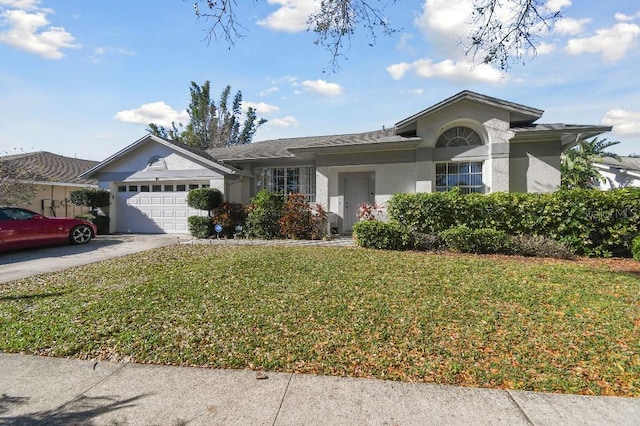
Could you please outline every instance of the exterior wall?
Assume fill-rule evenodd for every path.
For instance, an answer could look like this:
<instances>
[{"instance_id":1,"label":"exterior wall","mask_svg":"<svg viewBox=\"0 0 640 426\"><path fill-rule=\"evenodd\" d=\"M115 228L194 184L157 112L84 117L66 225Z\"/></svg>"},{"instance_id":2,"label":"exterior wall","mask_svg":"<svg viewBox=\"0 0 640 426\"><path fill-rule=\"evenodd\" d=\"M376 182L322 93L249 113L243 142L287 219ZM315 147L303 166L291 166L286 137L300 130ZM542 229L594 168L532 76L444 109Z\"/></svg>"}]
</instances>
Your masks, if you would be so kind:
<instances>
[{"instance_id":1,"label":"exterior wall","mask_svg":"<svg viewBox=\"0 0 640 426\"><path fill-rule=\"evenodd\" d=\"M510 167L509 157L510 147L510 140L514 134L510 129L509 118L509 112L469 101L463 101L453 106L436 112L418 122L417 133L423 140L417 151L417 169L416 190L420 192L431 192L435 190L435 162L446 162L483 161L483 181L485 185L485 192L509 191ZM470 128L477 132L483 140L483 145L468 147L435 148L436 140L444 131L457 126L462 126Z\"/></svg>"},{"instance_id":2,"label":"exterior wall","mask_svg":"<svg viewBox=\"0 0 640 426\"><path fill-rule=\"evenodd\" d=\"M33 199L28 202L17 206L18 207L26 208L47 216L58 217L74 217L78 215L89 213L89 207L77 206L70 202L70 194L72 192L85 187L85 186L69 184L68 185L62 184L57 185L41 184L38 192Z\"/></svg>"},{"instance_id":3,"label":"exterior wall","mask_svg":"<svg viewBox=\"0 0 640 426\"><path fill-rule=\"evenodd\" d=\"M510 179L509 192L535 192L540 193L553 192L559 188L561 180L561 163L560 154L562 149L560 140L553 142L515 143L511 144L510 162L509 167L510 171L509 175Z\"/></svg>"},{"instance_id":4,"label":"exterior wall","mask_svg":"<svg viewBox=\"0 0 640 426\"><path fill-rule=\"evenodd\" d=\"M412 193L416 191L416 162L408 163L360 165L342 166L321 166L316 168L316 201L324 206L328 212L335 213L338 219L340 232L342 232L342 223L345 213L345 204L343 183L346 176L370 173L373 177L373 182L369 185L373 193L369 202L384 206L394 193Z\"/></svg>"},{"instance_id":5,"label":"exterior wall","mask_svg":"<svg viewBox=\"0 0 640 426\"><path fill-rule=\"evenodd\" d=\"M212 180L224 178L222 174L208 169L204 166L193 161L177 153L168 147L157 143L147 143L127 155L104 168L98 176L99 182L117 182L163 180ZM146 170L149 161L156 156L165 160L166 170Z\"/></svg>"},{"instance_id":6,"label":"exterior wall","mask_svg":"<svg viewBox=\"0 0 640 426\"><path fill-rule=\"evenodd\" d=\"M417 133L423 140L422 147L434 147L438 136L448 129L458 126L465 126L477 131L486 143L507 143L514 133L509 130L509 112L465 100L452 106L433 113L418 122Z\"/></svg>"}]
</instances>

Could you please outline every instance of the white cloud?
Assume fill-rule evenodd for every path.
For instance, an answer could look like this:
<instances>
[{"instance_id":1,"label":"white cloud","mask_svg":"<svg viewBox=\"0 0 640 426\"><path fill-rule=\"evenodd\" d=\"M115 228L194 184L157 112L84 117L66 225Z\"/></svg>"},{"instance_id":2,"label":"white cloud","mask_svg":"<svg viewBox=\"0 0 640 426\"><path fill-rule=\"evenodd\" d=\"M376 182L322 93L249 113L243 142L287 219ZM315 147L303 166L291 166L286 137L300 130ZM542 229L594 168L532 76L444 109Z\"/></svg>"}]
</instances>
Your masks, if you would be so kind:
<instances>
[{"instance_id":1,"label":"white cloud","mask_svg":"<svg viewBox=\"0 0 640 426\"><path fill-rule=\"evenodd\" d=\"M412 54L414 53L414 49L410 43L410 41L413 37L413 35L408 33L402 33L400 37L400 39L396 46L396 49L400 51L404 51L409 53Z\"/></svg>"},{"instance_id":2,"label":"white cloud","mask_svg":"<svg viewBox=\"0 0 640 426\"><path fill-rule=\"evenodd\" d=\"M65 57L61 49L79 48L79 44L74 44L75 38L62 27L50 26L46 16L53 11L46 9L37 9L39 2L35 1L9 1L5 0L1 3L14 7L21 7L21 9L6 10L0 16L0 24L3 20L10 28L0 34L0 41L22 50L37 54L45 58L58 59ZM34 9L31 13L26 11Z\"/></svg>"},{"instance_id":3,"label":"white cloud","mask_svg":"<svg viewBox=\"0 0 640 426\"><path fill-rule=\"evenodd\" d=\"M279 87L275 86L273 86L271 87L266 89L260 92L260 96L266 96L279 91L280 90Z\"/></svg>"},{"instance_id":4,"label":"white cloud","mask_svg":"<svg viewBox=\"0 0 640 426\"><path fill-rule=\"evenodd\" d=\"M405 92L411 94L416 95L422 95L424 93L424 89L420 88L418 89L412 89Z\"/></svg>"},{"instance_id":5,"label":"white cloud","mask_svg":"<svg viewBox=\"0 0 640 426\"><path fill-rule=\"evenodd\" d=\"M573 35L577 35L583 31L585 25L591 21L589 18L579 19L567 18L562 18L556 22L553 28L553 31L560 34Z\"/></svg>"},{"instance_id":6,"label":"white cloud","mask_svg":"<svg viewBox=\"0 0 640 426\"><path fill-rule=\"evenodd\" d=\"M123 48L101 47L96 47L93 52L94 56L91 58L93 63L97 63L101 62L102 58L108 55L110 56L114 55L131 56L135 56L135 53L127 49Z\"/></svg>"},{"instance_id":7,"label":"white cloud","mask_svg":"<svg viewBox=\"0 0 640 426\"><path fill-rule=\"evenodd\" d=\"M292 116L287 116L285 117L273 119L268 121L267 124L270 127L274 127L285 128L297 125L298 123L296 119Z\"/></svg>"},{"instance_id":8,"label":"white cloud","mask_svg":"<svg viewBox=\"0 0 640 426\"><path fill-rule=\"evenodd\" d=\"M623 58L626 54L633 46L640 32L640 28L638 25L629 23L619 23L610 28L598 30L594 36L589 37L572 39L568 41L565 50L571 55L578 55L584 53L601 53L604 59L608 61L614 61Z\"/></svg>"},{"instance_id":9,"label":"white cloud","mask_svg":"<svg viewBox=\"0 0 640 426\"><path fill-rule=\"evenodd\" d=\"M471 0L459 0L455 1L447 0L425 0L423 7L423 12L414 21L414 25L424 33L434 46L442 46L446 49L450 49L456 43L470 33L471 27L469 19L473 10L473 5Z\"/></svg>"},{"instance_id":10,"label":"white cloud","mask_svg":"<svg viewBox=\"0 0 640 426\"><path fill-rule=\"evenodd\" d=\"M304 90L313 92L327 96L337 96L342 94L342 87L335 83L330 83L320 79L315 81L307 80L304 81L300 84L306 89Z\"/></svg>"},{"instance_id":11,"label":"white cloud","mask_svg":"<svg viewBox=\"0 0 640 426\"><path fill-rule=\"evenodd\" d=\"M260 114L271 114L279 111L279 107L262 102L259 103L243 101L241 105L242 111L246 112L250 106L251 107L254 108L255 111Z\"/></svg>"},{"instance_id":12,"label":"white cloud","mask_svg":"<svg viewBox=\"0 0 640 426\"><path fill-rule=\"evenodd\" d=\"M293 32L300 32L308 29L307 20L316 8L316 0L268 0L269 4L279 5L279 8L274 12L270 14L264 19L258 21L257 24L270 29L278 31Z\"/></svg>"},{"instance_id":13,"label":"white cloud","mask_svg":"<svg viewBox=\"0 0 640 426\"><path fill-rule=\"evenodd\" d=\"M145 104L133 110L126 110L116 113L113 119L123 122L147 125L153 123L163 126L170 126L172 122L186 124L189 120L189 116L186 110L179 112L174 109L162 101Z\"/></svg>"},{"instance_id":14,"label":"white cloud","mask_svg":"<svg viewBox=\"0 0 640 426\"><path fill-rule=\"evenodd\" d=\"M400 63L391 65L386 68L387 71L394 80L399 80L404 77L404 76L412 67L412 65L408 63Z\"/></svg>"},{"instance_id":15,"label":"white cloud","mask_svg":"<svg viewBox=\"0 0 640 426\"><path fill-rule=\"evenodd\" d=\"M495 83L503 81L504 76L500 71L487 64L474 65L465 61L456 62L452 60L446 60L436 63L429 59L420 59L410 64L406 63L402 63L389 66L387 70L393 79L400 80L407 72L411 70L418 76L424 78L439 78L459 83L481 82L490 83Z\"/></svg>"},{"instance_id":16,"label":"white cloud","mask_svg":"<svg viewBox=\"0 0 640 426\"><path fill-rule=\"evenodd\" d=\"M563 9L568 7L572 4L571 0L548 0L545 5L549 9L553 12L557 12Z\"/></svg>"},{"instance_id":17,"label":"white cloud","mask_svg":"<svg viewBox=\"0 0 640 426\"><path fill-rule=\"evenodd\" d=\"M602 120L604 124L613 126L613 130L616 134L623 135L640 135L640 112L634 112L628 111L618 108L614 108L606 113Z\"/></svg>"},{"instance_id":18,"label":"white cloud","mask_svg":"<svg viewBox=\"0 0 640 426\"><path fill-rule=\"evenodd\" d=\"M15 8L25 10L30 10L38 8L42 0L0 0L0 6L5 6L11 8Z\"/></svg>"},{"instance_id":19,"label":"white cloud","mask_svg":"<svg viewBox=\"0 0 640 426\"><path fill-rule=\"evenodd\" d=\"M623 21L625 22L632 21L639 17L640 17L640 12L639 12L634 15L628 15L621 13L616 13L614 16L615 19L619 21Z\"/></svg>"},{"instance_id":20,"label":"white cloud","mask_svg":"<svg viewBox=\"0 0 640 426\"><path fill-rule=\"evenodd\" d=\"M536 48L536 53L540 55L548 54L554 51L556 46L555 45L551 43L541 42Z\"/></svg>"}]
</instances>

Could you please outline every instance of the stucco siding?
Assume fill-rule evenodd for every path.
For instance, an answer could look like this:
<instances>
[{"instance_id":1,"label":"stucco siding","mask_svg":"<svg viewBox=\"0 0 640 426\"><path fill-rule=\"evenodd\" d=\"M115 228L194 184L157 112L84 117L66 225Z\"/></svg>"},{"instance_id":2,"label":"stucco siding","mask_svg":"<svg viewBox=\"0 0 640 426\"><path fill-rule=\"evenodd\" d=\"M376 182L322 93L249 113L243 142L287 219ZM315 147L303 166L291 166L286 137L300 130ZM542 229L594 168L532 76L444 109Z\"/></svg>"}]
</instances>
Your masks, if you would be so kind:
<instances>
[{"instance_id":1,"label":"stucco siding","mask_svg":"<svg viewBox=\"0 0 640 426\"><path fill-rule=\"evenodd\" d=\"M39 185L39 190L35 196L28 202L16 206L26 208L47 216L62 217L74 217L78 215L84 214L89 212L89 207L77 206L70 202L71 192L84 188L83 186L77 185L70 186L62 185Z\"/></svg>"},{"instance_id":2,"label":"stucco siding","mask_svg":"<svg viewBox=\"0 0 640 426\"><path fill-rule=\"evenodd\" d=\"M168 147L157 143L148 143L135 150L128 155L104 167L97 176L100 182L116 182L154 180L162 181L171 180L218 180L223 178L222 174L211 170L177 153ZM162 158L165 168L147 170L148 163L154 158Z\"/></svg>"},{"instance_id":3,"label":"stucco siding","mask_svg":"<svg viewBox=\"0 0 640 426\"><path fill-rule=\"evenodd\" d=\"M423 140L422 147L431 147L435 146L436 138L444 131L452 127L459 126L464 126L469 127L478 132L486 143L499 142L507 142L511 136L509 129L509 112L501 110L465 100L460 102L449 108L438 111L424 118L418 122L417 133Z\"/></svg>"},{"instance_id":4,"label":"stucco siding","mask_svg":"<svg viewBox=\"0 0 640 426\"><path fill-rule=\"evenodd\" d=\"M560 158L561 146L560 140L556 142L520 143L512 144L511 148L509 169L510 183L509 190L512 192L535 192L542 193L555 191L559 188L561 179L561 162Z\"/></svg>"},{"instance_id":5,"label":"stucco siding","mask_svg":"<svg viewBox=\"0 0 640 426\"><path fill-rule=\"evenodd\" d=\"M373 194L369 201L381 205L385 205L394 193L411 193L416 192L416 162L410 163L346 166L318 167L316 179L317 200L325 206L329 212L335 213L341 221L345 214L345 204L343 182L345 176L364 175L370 174L372 177L371 190ZM322 202L327 199L326 205Z\"/></svg>"}]
</instances>

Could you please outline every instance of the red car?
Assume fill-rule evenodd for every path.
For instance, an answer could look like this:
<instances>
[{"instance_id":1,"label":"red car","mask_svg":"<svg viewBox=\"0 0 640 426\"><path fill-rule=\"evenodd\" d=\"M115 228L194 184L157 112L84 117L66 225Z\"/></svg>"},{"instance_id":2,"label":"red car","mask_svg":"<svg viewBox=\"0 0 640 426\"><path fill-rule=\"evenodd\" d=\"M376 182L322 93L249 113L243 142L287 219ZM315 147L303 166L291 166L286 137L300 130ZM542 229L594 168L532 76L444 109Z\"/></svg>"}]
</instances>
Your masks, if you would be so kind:
<instances>
[{"instance_id":1,"label":"red car","mask_svg":"<svg viewBox=\"0 0 640 426\"><path fill-rule=\"evenodd\" d=\"M26 209L13 207L0 207L0 251L29 247L63 243L80 244L88 243L91 239L97 235L97 228L93 223L83 220L71 218L51 218Z\"/></svg>"}]
</instances>

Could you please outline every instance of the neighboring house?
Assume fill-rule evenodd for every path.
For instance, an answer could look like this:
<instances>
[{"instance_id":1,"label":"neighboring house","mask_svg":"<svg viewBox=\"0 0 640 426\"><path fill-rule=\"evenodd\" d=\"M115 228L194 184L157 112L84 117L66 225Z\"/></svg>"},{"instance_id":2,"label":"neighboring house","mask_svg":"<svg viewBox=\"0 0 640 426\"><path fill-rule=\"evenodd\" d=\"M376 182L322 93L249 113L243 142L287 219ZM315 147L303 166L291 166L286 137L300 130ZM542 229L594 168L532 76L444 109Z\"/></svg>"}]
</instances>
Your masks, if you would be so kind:
<instances>
[{"instance_id":1,"label":"neighboring house","mask_svg":"<svg viewBox=\"0 0 640 426\"><path fill-rule=\"evenodd\" d=\"M220 189L227 200L246 203L260 189L287 193L298 192L306 195L309 201L322 204L331 213L333 227L341 233L350 232L356 219L356 211L362 202L383 204L395 193L443 191L458 187L464 192L548 192L560 187L560 153L579 141L612 130L609 126L534 123L544 114L542 110L467 91L463 91L397 123L393 128L363 133L273 140L205 151L195 149L148 134L80 176L86 178L97 178L101 187L110 189L116 197L110 213L113 232L187 232L187 216L200 213L189 210L185 202L186 191L192 188L213 187Z\"/></svg>"},{"instance_id":2,"label":"neighboring house","mask_svg":"<svg viewBox=\"0 0 640 426\"><path fill-rule=\"evenodd\" d=\"M0 157L0 162L4 163L3 170L27 170L23 175L29 178L21 182L36 184L39 189L33 198L27 202L17 206L30 209L45 215L55 217L71 217L88 212L88 208L74 205L70 201L70 193L81 188L90 187L97 188L98 183L96 179L77 177L84 171L97 165L98 161L93 161L67 157L43 151L29 153L24 153ZM11 179L12 175L5 178Z\"/></svg>"},{"instance_id":3,"label":"neighboring house","mask_svg":"<svg viewBox=\"0 0 640 426\"><path fill-rule=\"evenodd\" d=\"M620 161L614 158L604 157L599 163L593 163L605 180L598 182L599 188L605 190L623 187L640 187L640 158L636 157L625 157L621 156Z\"/></svg>"}]
</instances>

